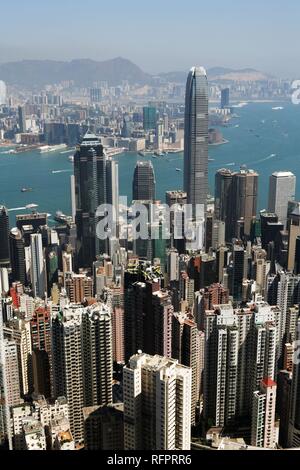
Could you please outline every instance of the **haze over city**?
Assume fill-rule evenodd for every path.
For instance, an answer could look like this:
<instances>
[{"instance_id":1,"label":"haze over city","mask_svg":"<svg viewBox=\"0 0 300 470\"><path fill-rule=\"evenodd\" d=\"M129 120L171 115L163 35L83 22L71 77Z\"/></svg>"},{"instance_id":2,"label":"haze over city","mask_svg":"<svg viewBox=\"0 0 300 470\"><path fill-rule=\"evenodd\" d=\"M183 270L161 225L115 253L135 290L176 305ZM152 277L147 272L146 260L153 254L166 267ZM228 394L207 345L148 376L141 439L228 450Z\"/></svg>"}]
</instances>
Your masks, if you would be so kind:
<instances>
[{"instance_id":1,"label":"haze over city","mask_svg":"<svg viewBox=\"0 0 300 470\"><path fill-rule=\"evenodd\" d=\"M188 70L192 64L204 64L208 67L217 66L236 68L245 68L252 67L283 78L297 78L299 74L300 52L296 46L299 42L299 29L300 3L294 0L238 1L233 0L208 2L193 0L186 2L178 0L152 0L150 3L138 0L106 2L95 0L88 0L81 2L52 0L47 2L36 0L17 0L13 2L4 2L1 7L0 62L28 59L42 59L69 60L79 58L89 58L97 60L105 60L120 56L130 59L148 73L156 73L177 70Z\"/></svg>"}]
</instances>

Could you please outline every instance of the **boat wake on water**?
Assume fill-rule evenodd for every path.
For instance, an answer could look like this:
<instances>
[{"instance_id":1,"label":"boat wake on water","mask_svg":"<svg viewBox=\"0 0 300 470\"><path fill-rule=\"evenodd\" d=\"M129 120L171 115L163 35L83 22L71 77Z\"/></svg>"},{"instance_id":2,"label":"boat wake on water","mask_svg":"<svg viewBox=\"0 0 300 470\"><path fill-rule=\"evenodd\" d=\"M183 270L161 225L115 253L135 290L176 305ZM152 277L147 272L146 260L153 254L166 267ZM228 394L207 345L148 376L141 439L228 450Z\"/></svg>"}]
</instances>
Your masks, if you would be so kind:
<instances>
[{"instance_id":1,"label":"boat wake on water","mask_svg":"<svg viewBox=\"0 0 300 470\"><path fill-rule=\"evenodd\" d=\"M72 172L72 170L65 169L67 170L54 170L53 169L52 174L58 174L63 173Z\"/></svg>"}]
</instances>

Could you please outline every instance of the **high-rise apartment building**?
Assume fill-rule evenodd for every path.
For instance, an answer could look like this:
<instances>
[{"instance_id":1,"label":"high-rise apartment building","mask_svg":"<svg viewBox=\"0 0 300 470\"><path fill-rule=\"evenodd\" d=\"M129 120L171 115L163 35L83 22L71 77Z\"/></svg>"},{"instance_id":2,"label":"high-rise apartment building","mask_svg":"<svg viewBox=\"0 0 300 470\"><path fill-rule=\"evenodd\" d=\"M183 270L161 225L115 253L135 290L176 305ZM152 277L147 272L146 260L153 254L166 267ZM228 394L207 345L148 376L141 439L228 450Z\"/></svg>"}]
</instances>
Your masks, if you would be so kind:
<instances>
[{"instance_id":1,"label":"high-rise apartment building","mask_svg":"<svg viewBox=\"0 0 300 470\"><path fill-rule=\"evenodd\" d=\"M206 312L205 331L204 401L204 417L207 422L213 422L215 426L233 425L240 417L250 416L253 392L257 390L262 379L267 376L274 379L276 362L276 318L278 314L278 309L262 302L257 304L249 304L247 308L238 309L234 310L230 304L217 306L212 310Z\"/></svg>"},{"instance_id":2,"label":"high-rise apartment building","mask_svg":"<svg viewBox=\"0 0 300 470\"><path fill-rule=\"evenodd\" d=\"M51 324L51 311L50 307L37 307L35 310L31 320L31 332L33 356L33 372L34 392L43 395L47 398L52 396L53 369L52 360Z\"/></svg>"},{"instance_id":3,"label":"high-rise apartment building","mask_svg":"<svg viewBox=\"0 0 300 470\"><path fill-rule=\"evenodd\" d=\"M25 396L33 391L32 362L32 346L31 335L30 320L23 320L15 318L7 322L3 329L4 337L8 340L16 342L19 368L19 379L21 396Z\"/></svg>"},{"instance_id":4,"label":"high-rise apartment building","mask_svg":"<svg viewBox=\"0 0 300 470\"><path fill-rule=\"evenodd\" d=\"M300 371L299 350L299 346L295 345L294 352L294 361L292 377L290 402L289 417L288 445L288 447L295 448L300 448ZM300 339L300 321L298 318L297 325L297 331L296 340L299 341Z\"/></svg>"},{"instance_id":5,"label":"high-rise apartment building","mask_svg":"<svg viewBox=\"0 0 300 470\"><path fill-rule=\"evenodd\" d=\"M251 433L251 445L256 447L269 448L274 449L276 445L275 418L277 384L273 379L266 378L261 381L260 390L254 392L252 410Z\"/></svg>"},{"instance_id":6,"label":"high-rise apartment building","mask_svg":"<svg viewBox=\"0 0 300 470\"><path fill-rule=\"evenodd\" d=\"M267 294L267 299L270 305L277 305L280 309L280 316L278 319L278 329L277 333L278 337L277 356L278 366L281 370L283 363L284 344L288 341L290 341L290 333L292 333L295 340L296 320L297 313L290 310L291 308L300 303L300 275L295 275L288 272L281 271L276 275L271 275L268 277Z\"/></svg>"},{"instance_id":7,"label":"high-rise apartment building","mask_svg":"<svg viewBox=\"0 0 300 470\"><path fill-rule=\"evenodd\" d=\"M3 316L2 305L0 302L0 446L5 446L8 444L9 448L12 449L12 440L10 420L10 413L8 397L9 392L8 379L6 375L7 366L6 365L6 340L4 339L3 328Z\"/></svg>"},{"instance_id":8,"label":"high-rise apartment building","mask_svg":"<svg viewBox=\"0 0 300 470\"><path fill-rule=\"evenodd\" d=\"M192 383L191 406L191 424L195 425L197 421L197 406L199 402L201 381L203 371L201 368L201 355L203 347L203 336L199 331L196 323L185 314L179 313L175 313L173 317L172 330L172 358L177 359L179 363L192 369Z\"/></svg>"},{"instance_id":9,"label":"high-rise apartment building","mask_svg":"<svg viewBox=\"0 0 300 470\"><path fill-rule=\"evenodd\" d=\"M113 340L113 358L114 362L121 363L125 363L125 346L124 323L124 309L120 307L112 307L112 318Z\"/></svg>"},{"instance_id":10,"label":"high-rise apartment building","mask_svg":"<svg viewBox=\"0 0 300 470\"><path fill-rule=\"evenodd\" d=\"M124 309L125 356L126 361L139 350L145 351L147 353L152 353L154 346L154 339L152 335L154 330L153 305L152 295L160 290L161 284L161 275L160 271L156 271L155 267L145 264L134 264L128 266L125 276ZM160 302L157 298L157 321L156 325L158 325L159 313L160 308L159 306Z\"/></svg>"},{"instance_id":11,"label":"high-rise apartment building","mask_svg":"<svg viewBox=\"0 0 300 470\"><path fill-rule=\"evenodd\" d=\"M12 406L19 405L21 400L20 380L19 371L19 367L17 345L15 341L8 340L4 340L5 370L6 389L7 395L6 394L7 405L11 407Z\"/></svg>"},{"instance_id":12,"label":"high-rise apartment building","mask_svg":"<svg viewBox=\"0 0 300 470\"><path fill-rule=\"evenodd\" d=\"M188 203L193 205L193 216L195 217L196 205L201 205L206 208L208 192L208 86L206 72L203 67L193 67L188 76L186 88L185 121L185 139L184 162L184 189L187 194Z\"/></svg>"},{"instance_id":13,"label":"high-rise apartment building","mask_svg":"<svg viewBox=\"0 0 300 470\"><path fill-rule=\"evenodd\" d=\"M132 357L123 372L124 408L124 438L125 450L189 450L191 441L191 393L192 373L191 369L178 364L178 361L158 356L151 356L141 353Z\"/></svg>"},{"instance_id":14,"label":"high-rise apartment building","mask_svg":"<svg viewBox=\"0 0 300 470\"><path fill-rule=\"evenodd\" d=\"M103 304L96 303L91 306L85 308L70 304L59 313L53 321L52 331L53 345L54 381L54 396L65 396L68 402L71 431L76 444L83 444L84 434L83 408L98 405L104 405L112 403L112 379L113 367L112 344L112 329L110 309Z\"/></svg>"},{"instance_id":15,"label":"high-rise apartment building","mask_svg":"<svg viewBox=\"0 0 300 470\"><path fill-rule=\"evenodd\" d=\"M65 310L53 320L52 327L53 357L54 383L54 396L65 396L69 406L69 417L72 434L76 444L82 444L84 439L83 424L84 391L83 378L82 332L82 314L81 309L71 308Z\"/></svg>"},{"instance_id":16,"label":"high-rise apartment building","mask_svg":"<svg viewBox=\"0 0 300 470\"><path fill-rule=\"evenodd\" d=\"M288 214L288 252L287 269L292 272L294 271L296 262L296 254L297 240L300 235L300 204L295 203L294 209ZM290 208L292 205L290 202Z\"/></svg>"},{"instance_id":17,"label":"high-rise apartment building","mask_svg":"<svg viewBox=\"0 0 300 470\"><path fill-rule=\"evenodd\" d=\"M82 312L82 333L83 355L84 396L84 402L86 406L106 405L112 403L113 362L112 345L112 321L110 308L105 305L97 303L87 308Z\"/></svg>"},{"instance_id":18,"label":"high-rise apartment building","mask_svg":"<svg viewBox=\"0 0 300 470\"><path fill-rule=\"evenodd\" d=\"M153 354L155 354L169 358L172 357L172 321L174 312L174 308L172 304L172 300L169 292L165 290L160 290L153 293L152 298L152 305L151 307L152 319L149 323L149 328L145 328L146 335L152 336L152 348ZM148 348L144 352L150 352Z\"/></svg>"},{"instance_id":19,"label":"high-rise apartment building","mask_svg":"<svg viewBox=\"0 0 300 470\"><path fill-rule=\"evenodd\" d=\"M221 284L213 284L207 288L201 290L195 293L194 315L196 320L197 324L199 330L203 331L205 327L205 312L208 310L213 310L215 305L223 305L229 303L229 293L228 289Z\"/></svg>"},{"instance_id":20,"label":"high-rise apartment building","mask_svg":"<svg viewBox=\"0 0 300 470\"><path fill-rule=\"evenodd\" d=\"M89 277L84 274L80 274L68 273L65 277L65 286L68 297L71 303L81 304L85 299L89 299L93 297L93 278Z\"/></svg>"}]
</instances>

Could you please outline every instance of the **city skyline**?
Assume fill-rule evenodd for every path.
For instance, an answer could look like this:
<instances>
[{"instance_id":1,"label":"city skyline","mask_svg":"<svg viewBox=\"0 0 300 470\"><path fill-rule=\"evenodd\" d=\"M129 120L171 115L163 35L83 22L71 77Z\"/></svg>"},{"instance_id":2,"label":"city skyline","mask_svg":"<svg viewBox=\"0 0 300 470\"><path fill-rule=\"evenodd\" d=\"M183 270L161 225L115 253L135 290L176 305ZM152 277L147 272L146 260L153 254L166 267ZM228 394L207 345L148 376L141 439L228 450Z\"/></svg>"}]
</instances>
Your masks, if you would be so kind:
<instances>
[{"instance_id":1,"label":"city skyline","mask_svg":"<svg viewBox=\"0 0 300 470\"><path fill-rule=\"evenodd\" d=\"M17 17L9 4L0 12L12 21L4 21L3 60L42 54L43 61L0 64L0 450L87 450L110 451L106 464L118 461L144 468L143 451L149 451L153 465L156 451L177 451L178 455L158 454L159 463L191 464L199 450L300 450L300 212L299 125L300 107L296 105L294 80L272 75L298 73L289 45L296 42L298 5L292 10L292 2L279 0L262 4L215 0L214 4L196 1L128 2L101 5L95 0L87 0L83 6L69 0L42 5L36 0L28 0L27 5L16 0ZM70 62L53 62L51 58L85 57L86 50L91 58L118 58L102 63L83 59ZM136 451L131 461L118 455L118 451ZM242 70L210 70L215 64ZM185 72L160 74L155 71L181 70ZM288 16L291 21L275 35ZM265 74L248 69L250 63Z\"/></svg>"}]
</instances>

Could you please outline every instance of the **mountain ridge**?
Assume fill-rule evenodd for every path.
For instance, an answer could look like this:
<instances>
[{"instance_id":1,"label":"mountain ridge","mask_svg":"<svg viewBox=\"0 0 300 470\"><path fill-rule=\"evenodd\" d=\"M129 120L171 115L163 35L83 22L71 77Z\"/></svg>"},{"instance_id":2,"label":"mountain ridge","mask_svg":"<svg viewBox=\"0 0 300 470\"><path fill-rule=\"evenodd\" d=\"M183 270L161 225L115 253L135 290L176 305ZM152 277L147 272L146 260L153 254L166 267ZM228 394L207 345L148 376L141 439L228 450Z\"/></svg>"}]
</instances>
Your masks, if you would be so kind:
<instances>
[{"instance_id":1,"label":"mountain ridge","mask_svg":"<svg viewBox=\"0 0 300 470\"><path fill-rule=\"evenodd\" d=\"M161 73L152 75L143 71L140 67L129 60L121 57L117 57L103 61L96 61L88 58L78 59L74 59L70 61L48 60L27 60L8 62L0 64L0 79L12 85L17 85L32 88L73 80L77 86L93 86L94 82L106 81L112 86L120 85L123 81L127 81L131 84L137 84L141 85L152 84L154 77L158 77L163 80L181 83L185 83L187 77L188 71L177 71ZM207 68L208 78L211 80L248 80L253 81L274 78L253 68L235 69L220 67Z\"/></svg>"}]
</instances>

